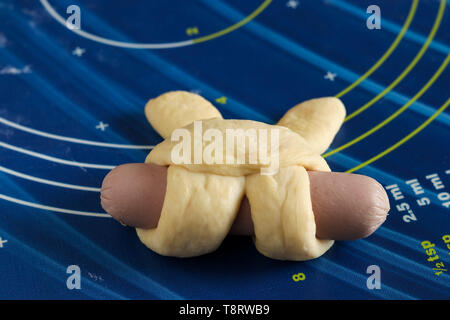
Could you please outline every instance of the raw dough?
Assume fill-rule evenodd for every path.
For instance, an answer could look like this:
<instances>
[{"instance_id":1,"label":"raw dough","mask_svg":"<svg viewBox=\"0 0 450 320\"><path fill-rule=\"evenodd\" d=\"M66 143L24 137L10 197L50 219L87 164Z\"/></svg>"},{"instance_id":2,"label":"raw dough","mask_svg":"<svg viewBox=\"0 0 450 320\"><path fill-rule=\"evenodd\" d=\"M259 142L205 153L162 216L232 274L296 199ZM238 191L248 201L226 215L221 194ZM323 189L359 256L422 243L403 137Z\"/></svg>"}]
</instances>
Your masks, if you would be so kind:
<instances>
[{"instance_id":1,"label":"raw dough","mask_svg":"<svg viewBox=\"0 0 450 320\"><path fill-rule=\"evenodd\" d=\"M173 130L183 127L191 123L195 120L199 120L213 118L222 118L220 113L209 101L198 95L183 91L172 91L161 95L155 99L149 100L145 108L145 113L148 120L156 131L164 138L170 137Z\"/></svg>"},{"instance_id":2,"label":"raw dough","mask_svg":"<svg viewBox=\"0 0 450 320\"><path fill-rule=\"evenodd\" d=\"M208 173L199 173L191 172L179 166L168 167L167 188L161 215L157 228L149 230L137 229L138 235L143 243L153 250L163 255L182 257L198 256L216 250L227 234L234 220L244 194L245 184L245 177L232 177L216 175Z\"/></svg>"},{"instance_id":3,"label":"raw dough","mask_svg":"<svg viewBox=\"0 0 450 320\"><path fill-rule=\"evenodd\" d=\"M289 128L304 137L315 152L321 155L328 148L339 129L346 115L345 107L339 99L332 97L325 97L327 98L314 99L301 103L293 107L281 118L278 124Z\"/></svg>"},{"instance_id":4,"label":"raw dough","mask_svg":"<svg viewBox=\"0 0 450 320\"><path fill-rule=\"evenodd\" d=\"M167 93L152 100L146 105L146 114L153 127L166 139L154 148L147 157L146 162L169 166L166 193L160 219L157 228L146 230L137 228L137 235L145 245L159 254L180 257L192 257L215 251L227 234L239 209L242 198L246 195L249 200L255 231L255 244L258 251L270 258L285 260L306 260L319 257L332 246L334 240L320 240L315 237L316 227L312 207L307 170L330 171L326 161L319 155L328 147L344 120L345 108L338 98L316 99L304 102L289 110L276 126L249 120L224 120L217 109L201 97L192 93L179 91ZM184 126L194 137L194 120L202 120L203 132L212 127L225 134L225 129L277 129L279 133L279 171L272 175L261 175L260 168L267 168L271 164L249 163L249 143L245 143L245 164L236 164L236 153L233 164L191 164L174 164L171 158L172 148L180 142L169 139L171 131Z\"/></svg>"}]
</instances>

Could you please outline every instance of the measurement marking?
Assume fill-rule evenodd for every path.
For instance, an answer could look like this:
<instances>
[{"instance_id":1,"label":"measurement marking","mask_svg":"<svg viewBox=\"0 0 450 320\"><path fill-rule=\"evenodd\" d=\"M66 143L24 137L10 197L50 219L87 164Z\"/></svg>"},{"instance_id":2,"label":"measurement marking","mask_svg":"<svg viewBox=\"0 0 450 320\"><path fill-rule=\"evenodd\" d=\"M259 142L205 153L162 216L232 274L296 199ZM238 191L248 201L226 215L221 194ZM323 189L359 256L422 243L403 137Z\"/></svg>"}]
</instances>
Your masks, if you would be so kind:
<instances>
[{"instance_id":1,"label":"measurement marking","mask_svg":"<svg viewBox=\"0 0 450 320\"><path fill-rule=\"evenodd\" d=\"M116 148L133 149L151 149L155 146L147 145L130 145L107 143L87 140L58 135L45 132L34 129L15 123L4 118L0 117L0 123L28 133L48 138L63 141L80 144L90 145L102 147Z\"/></svg>"},{"instance_id":2,"label":"measurement marking","mask_svg":"<svg viewBox=\"0 0 450 320\"><path fill-rule=\"evenodd\" d=\"M229 33L241 27L259 15L273 0L265 0L254 12L242 20L227 28L207 36L185 41L166 43L132 43L113 40L98 36L82 30L76 29L72 29L71 31L86 39L112 46L137 49L163 49L183 47L214 39ZM66 19L63 17L50 5L48 0L39 0L48 13L57 21L65 27L66 27Z\"/></svg>"},{"instance_id":3,"label":"measurement marking","mask_svg":"<svg viewBox=\"0 0 450 320\"><path fill-rule=\"evenodd\" d=\"M446 273L447 269L435 268L433 268L433 269L433 270L438 271L445 271Z\"/></svg>"},{"instance_id":4,"label":"measurement marking","mask_svg":"<svg viewBox=\"0 0 450 320\"><path fill-rule=\"evenodd\" d=\"M224 96L221 97L216 99L216 102L222 104L226 104L227 100L228 99Z\"/></svg>"},{"instance_id":5,"label":"measurement marking","mask_svg":"<svg viewBox=\"0 0 450 320\"><path fill-rule=\"evenodd\" d=\"M306 278L305 274L303 273L299 273L292 275L292 278L294 282L304 281Z\"/></svg>"},{"instance_id":6,"label":"measurement marking","mask_svg":"<svg viewBox=\"0 0 450 320\"><path fill-rule=\"evenodd\" d=\"M364 139L377 131L382 128L396 118L408 108L422 96L440 76L450 62L450 54L449 54L433 76L429 80L422 88L422 89L417 92L414 97L410 100L403 106L387 118L372 128L361 135L335 149L330 151L323 155L324 159L325 158L346 149Z\"/></svg>"},{"instance_id":7,"label":"measurement marking","mask_svg":"<svg viewBox=\"0 0 450 320\"><path fill-rule=\"evenodd\" d=\"M396 79L386 88L382 92L372 99L366 104L361 107L346 117L344 121L348 121L354 117L367 109L379 100L400 83L410 72L416 65L420 61L424 54L427 50L441 24L442 18L444 14L446 6L446 0L441 0L439 9L433 26L428 36L426 41L418 53L412 61Z\"/></svg>"},{"instance_id":8,"label":"measurement marking","mask_svg":"<svg viewBox=\"0 0 450 320\"><path fill-rule=\"evenodd\" d=\"M95 192L99 192L102 190L99 188L89 187L77 185L63 183L55 181L40 178L21 173L7 168L2 166L0 166L0 171L2 171L8 174L32 181L44 184L52 185L54 186L66 188L78 190Z\"/></svg>"},{"instance_id":9,"label":"measurement marking","mask_svg":"<svg viewBox=\"0 0 450 320\"><path fill-rule=\"evenodd\" d=\"M395 50L403 38L409 28L412 21L415 15L419 0L414 0L411 5L409 13L401 30L394 41L388 49L378 61L365 73L353 83L339 93L334 96L339 98L349 92L357 86L363 81L367 78L379 68Z\"/></svg>"},{"instance_id":10,"label":"measurement marking","mask_svg":"<svg viewBox=\"0 0 450 320\"><path fill-rule=\"evenodd\" d=\"M199 34L199 30L198 27L189 27L186 29L186 33L188 36L192 36L198 34Z\"/></svg>"},{"instance_id":11,"label":"measurement marking","mask_svg":"<svg viewBox=\"0 0 450 320\"><path fill-rule=\"evenodd\" d=\"M75 210L61 208L49 206L31 202L26 201L7 196L3 194L0 194L0 199L11 202L21 205L35 208L50 211L75 215L86 216L106 218L111 218L111 216L110 215L105 213L87 212Z\"/></svg>"},{"instance_id":12,"label":"measurement marking","mask_svg":"<svg viewBox=\"0 0 450 320\"><path fill-rule=\"evenodd\" d=\"M425 178L428 180L430 180L433 185L433 187L437 190L444 189L445 187L445 186L440 178L438 174L434 173L434 174L427 175Z\"/></svg>"},{"instance_id":13,"label":"measurement marking","mask_svg":"<svg viewBox=\"0 0 450 320\"><path fill-rule=\"evenodd\" d=\"M399 141L390 147L386 149L382 152L366 161L355 167L346 171L346 172L350 173L358 170L370 164L388 154L399 147L403 144L408 141L421 131L427 126L437 117L448 107L450 103L450 99L448 99L445 104L438 109L434 114L418 127L409 134Z\"/></svg>"},{"instance_id":14,"label":"measurement marking","mask_svg":"<svg viewBox=\"0 0 450 320\"><path fill-rule=\"evenodd\" d=\"M114 169L117 166L84 163L73 161L66 160L54 157L28 150L5 143L0 141L0 146L20 153L26 154L30 156L40 158L49 161L66 165L85 168L101 169L110 170Z\"/></svg>"},{"instance_id":15,"label":"measurement marking","mask_svg":"<svg viewBox=\"0 0 450 320\"><path fill-rule=\"evenodd\" d=\"M255 11L241 21L223 30L204 37L198 38L192 40L194 44L198 43L208 41L218 37L222 36L235 30L241 27L251 21L263 11L265 10L268 5L273 1L271 0L265 0Z\"/></svg>"}]
</instances>

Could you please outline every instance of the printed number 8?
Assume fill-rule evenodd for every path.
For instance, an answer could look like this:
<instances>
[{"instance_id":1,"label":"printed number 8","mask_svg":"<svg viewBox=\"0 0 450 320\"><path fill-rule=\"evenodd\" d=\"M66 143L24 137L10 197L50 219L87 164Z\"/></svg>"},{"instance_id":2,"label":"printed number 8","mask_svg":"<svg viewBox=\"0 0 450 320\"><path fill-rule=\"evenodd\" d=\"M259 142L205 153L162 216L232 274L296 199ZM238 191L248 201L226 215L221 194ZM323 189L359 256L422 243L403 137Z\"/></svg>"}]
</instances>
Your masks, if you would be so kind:
<instances>
[{"instance_id":1,"label":"printed number 8","mask_svg":"<svg viewBox=\"0 0 450 320\"><path fill-rule=\"evenodd\" d=\"M304 273L297 273L299 274L294 274L292 277L293 281L295 281L296 282L305 280L305 278L306 278Z\"/></svg>"}]
</instances>

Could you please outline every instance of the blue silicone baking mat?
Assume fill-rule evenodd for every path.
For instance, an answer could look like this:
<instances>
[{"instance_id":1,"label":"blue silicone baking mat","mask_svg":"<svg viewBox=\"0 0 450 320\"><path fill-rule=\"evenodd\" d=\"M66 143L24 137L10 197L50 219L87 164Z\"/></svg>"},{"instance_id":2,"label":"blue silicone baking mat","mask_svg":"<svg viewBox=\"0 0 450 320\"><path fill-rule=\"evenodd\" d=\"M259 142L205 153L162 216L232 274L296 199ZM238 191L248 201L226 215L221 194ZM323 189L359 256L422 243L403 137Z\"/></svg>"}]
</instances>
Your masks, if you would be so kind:
<instances>
[{"instance_id":1,"label":"blue silicone baking mat","mask_svg":"<svg viewBox=\"0 0 450 320\"><path fill-rule=\"evenodd\" d=\"M74 0L0 0L0 298L121 299L149 298L154 299L347 299L449 299L450 236L450 115L448 111L450 87L449 59L450 33L450 0L369 0L245 0L148 1ZM137 238L134 229L123 227L105 214L99 203L99 187L103 178L112 167L129 162L143 162L152 145L162 140L146 121L143 111L147 99L171 90L186 90L199 93L214 103L226 118L242 118L274 123L291 107L301 101L321 96L339 96L346 105L348 118L325 156L333 171L350 171L371 176L384 185L390 197L391 211L385 224L371 237L358 241L338 242L322 257L308 262L285 262L268 259L257 252L250 237L229 237L216 252L199 258L181 259L162 257L145 248ZM69 289L67 283L73 269L68 266L78 266L81 273L81 289ZM81 29L69 30L64 22L79 9ZM370 276L380 275L380 288L372 287ZM302 274L301 281L294 281L295 274Z\"/></svg>"}]
</instances>

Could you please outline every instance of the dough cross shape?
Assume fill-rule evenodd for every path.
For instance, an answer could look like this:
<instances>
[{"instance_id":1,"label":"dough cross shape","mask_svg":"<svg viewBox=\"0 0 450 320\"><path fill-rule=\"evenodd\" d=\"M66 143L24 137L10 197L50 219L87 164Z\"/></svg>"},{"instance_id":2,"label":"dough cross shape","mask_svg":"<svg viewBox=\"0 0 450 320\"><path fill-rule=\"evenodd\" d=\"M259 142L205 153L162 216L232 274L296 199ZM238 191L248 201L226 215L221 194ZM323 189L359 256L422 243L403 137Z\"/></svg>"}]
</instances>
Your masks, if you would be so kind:
<instances>
[{"instance_id":1,"label":"dough cross shape","mask_svg":"<svg viewBox=\"0 0 450 320\"><path fill-rule=\"evenodd\" d=\"M183 91L172 91L164 94L148 102L145 109L146 116L152 126L165 140L156 146L148 155L145 162L168 167L166 193L160 219L155 229L136 229L140 240L150 249L162 255L180 257L191 257L210 253L218 248L228 233L238 212L242 199L247 195L250 205L255 234L254 240L257 250L264 255L274 259L299 261L313 259L323 255L335 241L316 239L316 227L311 201L308 170L331 171L327 163L321 155L330 145L344 120L346 113L343 103L338 98L328 97L305 101L288 110L275 126L251 120L226 120L212 104L197 94ZM237 159L232 163L208 164L205 160L201 163L174 163L171 156L172 151L179 142L171 140L171 134L175 129L184 128L194 137L194 121L201 121L203 130L214 129L225 135L227 129L277 130L279 141L279 170L271 175L264 175L259 171L269 165L260 163L250 163L238 164ZM249 142L244 150L246 158L250 156Z\"/></svg>"}]
</instances>

